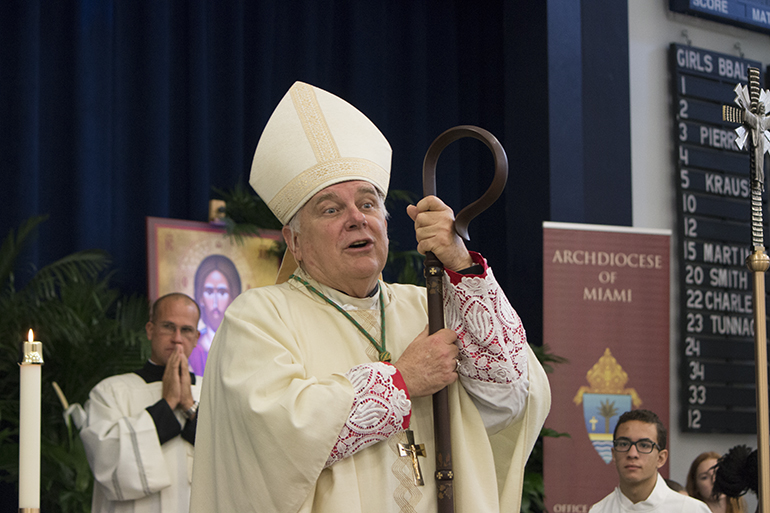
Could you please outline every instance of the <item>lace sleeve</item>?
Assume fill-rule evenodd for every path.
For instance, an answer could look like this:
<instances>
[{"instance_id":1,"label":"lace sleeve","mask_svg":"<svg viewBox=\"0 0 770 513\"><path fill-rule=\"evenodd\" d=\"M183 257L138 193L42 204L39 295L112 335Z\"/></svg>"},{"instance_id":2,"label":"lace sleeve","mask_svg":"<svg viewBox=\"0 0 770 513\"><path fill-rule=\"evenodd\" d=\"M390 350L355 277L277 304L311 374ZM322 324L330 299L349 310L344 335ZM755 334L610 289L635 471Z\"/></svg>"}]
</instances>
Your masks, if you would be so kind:
<instances>
[{"instance_id":1,"label":"lace sleeve","mask_svg":"<svg viewBox=\"0 0 770 513\"><path fill-rule=\"evenodd\" d=\"M488 431L494 432L506 426L523 410L529 387L527 366L526 335L520 319L496 281L492 271L479 255L474 255L474 260L480 259L485 271L482 275L464 276L448 272L444 279L444 303L446 327L455 331L458 337L460 367L458 372L462 384L472 397L484 419Z\"/></svg>"},{"instance_id":2,"label":"lace sleeve","mask_svg":"<svg viewBox=\"0 0 770 513\"><path fill-rule=\"evenodd\" d=\"M510 383L526 377L527 369L527 354L523 347L526 342L526 335L520 319L494 278L492 270L488 268L483 276L464 277L455 285L449 277L445 277L444 298L446 326L456 332L460 341L461 361L460 375L483 382Z\"/></svg>"},{"instance_id":3,"label":"lace sleeve","mask_svg":"<svg viewBox=\"0 0 770 513\"><path fill-rule=\"evenodd\" d=\"M359 365L349 370L345 375L354 386L354 401L349 416L334 445L324 468L331 466L335 462L352 455L362 449L383 440L408 427L411 413L411 402L404 382L399 371L392 365L380 362Z\"/></svg>"}]
</instances>

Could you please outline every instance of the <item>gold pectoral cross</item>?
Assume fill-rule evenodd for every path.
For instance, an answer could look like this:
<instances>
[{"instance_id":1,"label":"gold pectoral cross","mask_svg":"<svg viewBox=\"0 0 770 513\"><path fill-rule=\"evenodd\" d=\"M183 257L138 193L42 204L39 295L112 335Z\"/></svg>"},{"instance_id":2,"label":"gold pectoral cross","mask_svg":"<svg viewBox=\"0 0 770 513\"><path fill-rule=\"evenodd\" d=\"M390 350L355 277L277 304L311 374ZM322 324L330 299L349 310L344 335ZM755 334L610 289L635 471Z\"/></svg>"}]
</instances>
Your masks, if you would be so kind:
<instances>
[{"instance_id":1,"label":"gold pectoral cross","mask_svg":"<svg viewBox=\"0 0 770 513\"><path fill-rule=\"evenodd\" d=\"M399 455L403 457L410 456L412 460L414 483L417 486L423 486L424 484L418 459L418 456L425 457L426 453L424 444L415 444L414 439L414 433L410 430L406 430L407 444L398 443Z\"/></svg>"}]
</instances>

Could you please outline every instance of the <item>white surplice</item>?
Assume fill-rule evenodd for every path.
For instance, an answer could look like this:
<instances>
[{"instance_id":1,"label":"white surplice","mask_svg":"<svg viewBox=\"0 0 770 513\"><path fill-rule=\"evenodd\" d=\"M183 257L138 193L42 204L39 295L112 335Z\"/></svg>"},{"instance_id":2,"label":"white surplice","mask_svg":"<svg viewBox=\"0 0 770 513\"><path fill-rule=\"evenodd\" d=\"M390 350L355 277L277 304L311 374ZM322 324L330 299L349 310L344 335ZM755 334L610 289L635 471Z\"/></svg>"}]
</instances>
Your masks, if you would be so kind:
<instances>
[{"instance_id":1,"label":"white surplice","mask_svg":"<svg viewBox=\"0 0 770 513\"><path fill-rule=\"evenodd\" d=\"M135 372L106 378L91 391L86 407L88 418L86 427L80 433L95 479L92 512L137 513L185 513L189 510L190 488L194 451L194 446L178 434L161 445L153 418L146 409L162 399L162 381L147 382ZM192 387L193 400L200 400L200 376ZM173 412L181 428L187 421L179 410Z\"/></svg>"}]
</instances>

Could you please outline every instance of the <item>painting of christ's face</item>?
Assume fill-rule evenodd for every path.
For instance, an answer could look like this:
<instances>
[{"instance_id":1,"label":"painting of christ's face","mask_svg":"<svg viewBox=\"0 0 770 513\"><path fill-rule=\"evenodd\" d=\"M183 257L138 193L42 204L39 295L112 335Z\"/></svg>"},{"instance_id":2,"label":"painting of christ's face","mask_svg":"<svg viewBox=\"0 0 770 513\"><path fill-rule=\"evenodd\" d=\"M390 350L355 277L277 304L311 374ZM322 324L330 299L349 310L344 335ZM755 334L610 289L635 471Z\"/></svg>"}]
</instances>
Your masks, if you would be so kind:
<instances>
[{"instance_id":1,"label":"painting of christ's face","mask_svg":"<svg viewBox=\"0 0 770 513\"><path fill-rule=\"evenodd\" d=\"M215 270L208 274L204 281L202 293L199 301L203 316L204 323L210 328L215 331L219 328L225 311L233 299L231 293L230 286L225 276L219 270Z\"/></svg>"}]
</instances>

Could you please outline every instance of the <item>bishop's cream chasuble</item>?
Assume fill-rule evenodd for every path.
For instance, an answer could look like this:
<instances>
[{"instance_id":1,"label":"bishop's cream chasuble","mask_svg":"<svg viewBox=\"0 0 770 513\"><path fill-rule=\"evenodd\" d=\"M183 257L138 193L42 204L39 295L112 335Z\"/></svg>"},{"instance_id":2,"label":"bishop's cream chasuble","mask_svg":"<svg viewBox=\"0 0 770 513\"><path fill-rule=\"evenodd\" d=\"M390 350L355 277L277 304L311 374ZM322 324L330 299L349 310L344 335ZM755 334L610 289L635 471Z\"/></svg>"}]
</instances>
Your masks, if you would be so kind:
<instances>
[{"instance_id":1,"label":"bishop's cream chasuble","mask_svg":"<svg viewBox=\"0 0 770 513\"><path fill-rule=\"evenodd\" d=\"M436 512L435 460L431 397L412 398L410 428L417 444L424 443L427 456L419 459L426 486L414 486L412 458L399 456L399 445L408 443L403 431L324 468L350 413L354 398L354 387L344 374L357 365L377 361L377 351L346 317L294 280L279 285L252 289L240 295L227 310L209 356L199 414L191 507L191 513L236 512L325 513ZM456 513L519 512L523 469L550 406L550 392L545 374L527 343L529 391L524 409L508 427L489 437L479 411L459 381L449 387ZM425 288L382 283L388 348L394 362L428 323ZM357 314L357 318L375 331L379 321L379 311Z\"/></svg>"}]
</instances>

